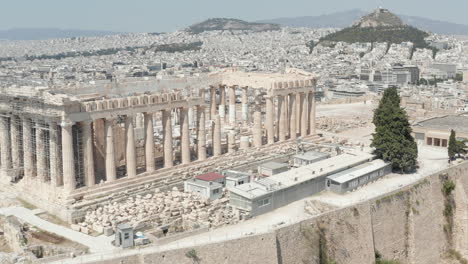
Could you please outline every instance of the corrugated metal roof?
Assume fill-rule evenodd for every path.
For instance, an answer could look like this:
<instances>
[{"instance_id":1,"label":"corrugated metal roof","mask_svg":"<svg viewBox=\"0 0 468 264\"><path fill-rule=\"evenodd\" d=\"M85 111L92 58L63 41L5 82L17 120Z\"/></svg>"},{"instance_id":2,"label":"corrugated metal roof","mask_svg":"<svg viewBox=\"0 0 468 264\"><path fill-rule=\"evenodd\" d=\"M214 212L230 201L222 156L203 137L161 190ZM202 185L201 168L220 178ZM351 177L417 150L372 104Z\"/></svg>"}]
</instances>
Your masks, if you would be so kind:
<instances>
[{"instance_id":1,"label":"corrugated metal roof","mask_svg":"<svg viewBox=\"0 0 468 264\"><path fill-rule=\"evenodd\" d=\"M450 116L438 117L434 118L424 121L419 122L417 125L423 127L441 130L449 131L452 129L458 132L461 132L468 133L468 116L461 115L455 116L457 115L451 115L453 116L448 115Z\"/></svg>"},{"instance_id":2,"label":"corrugated metal roof","mask_svg":"<svg viewBox=\"0 0 468 264\"><path fill-rule=\"evenodd\" d=\"M383 162L385 161L378 159L380 160L375 160L371 162L366 163L344 171L330 176L326 178L332 179L333 181L341 184L347 182L354 180L374 171L380 170L381 169L389 165L390 164Z\"/></svg>"}]
</instances>

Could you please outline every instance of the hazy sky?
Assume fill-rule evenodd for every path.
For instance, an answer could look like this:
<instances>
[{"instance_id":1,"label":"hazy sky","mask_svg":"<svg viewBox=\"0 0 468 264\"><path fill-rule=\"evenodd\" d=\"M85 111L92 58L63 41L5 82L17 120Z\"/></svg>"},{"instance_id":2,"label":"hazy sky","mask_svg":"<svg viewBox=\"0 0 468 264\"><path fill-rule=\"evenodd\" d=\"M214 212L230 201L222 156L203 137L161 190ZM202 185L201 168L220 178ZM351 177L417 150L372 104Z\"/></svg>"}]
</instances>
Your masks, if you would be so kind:
<instances>
[{"instance_id":1,"label":"hazy sky","mask_svg":"<svg viewBox=\"0 0 468 264\"><path fill-rule=\"evenodd\" d=\"M15 27L57 27L61 28L110 30L124 32L166 32L181 29L191 24L213 17L224 17L237 18L252 21L280 17L303 16L312 16L357 8L365 10L371 10L379 6L387 8L396 13L401 14L420 16L463 24L468 24L468 0L321 0L178 0L1 0L0 19L0 29L7 29Z\"/></svg>"}]
</instances>

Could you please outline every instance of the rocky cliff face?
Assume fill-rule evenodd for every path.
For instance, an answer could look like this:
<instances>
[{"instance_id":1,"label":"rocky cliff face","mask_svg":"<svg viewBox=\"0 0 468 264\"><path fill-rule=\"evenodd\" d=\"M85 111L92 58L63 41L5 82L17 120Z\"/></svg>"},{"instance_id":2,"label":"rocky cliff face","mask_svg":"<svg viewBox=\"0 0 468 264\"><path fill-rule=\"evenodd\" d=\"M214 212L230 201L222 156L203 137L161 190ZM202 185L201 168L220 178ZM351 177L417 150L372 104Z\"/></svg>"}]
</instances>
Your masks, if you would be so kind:
<instances>
[{"instance_id":1,"label":"rocky cliff face","mask_svg":"<svg viewBox=\"0 0 468 264\"><path fill-rule=\"evenodd\" d=\"M148 264L153 263L164 264L174 263L189 264L196 263L185 254L193 249L202 264L234 263L245 264L263 263L282 264L310 264L329 263L352 264L358 263L367 264L375 263L377 254L383 260L394 260L398 263L423 264L457 263L456 258L462 259L468 257L468 163L464 163L432 175L412 185L349 207L325 213L316 217L263 234L248 236L239 239L181 249L130 256L104 261L97 261L93 263L106 264L115 263ZM447 191L448 182L453 182L455 187Z\"/></svg>"},{"instance_id":2,"label":"rocky cliff face","mask_svg":"<svg viewBox=\"0 0 468 264\"><path fill-rule=\"evenodd\" d=\"M386 9L379 8L370 14L364 16L352 25L363 28L373 27L371 28L382 27L400 27L405 25L401 19L397 16Z\"/></svg>"}]
</instances>

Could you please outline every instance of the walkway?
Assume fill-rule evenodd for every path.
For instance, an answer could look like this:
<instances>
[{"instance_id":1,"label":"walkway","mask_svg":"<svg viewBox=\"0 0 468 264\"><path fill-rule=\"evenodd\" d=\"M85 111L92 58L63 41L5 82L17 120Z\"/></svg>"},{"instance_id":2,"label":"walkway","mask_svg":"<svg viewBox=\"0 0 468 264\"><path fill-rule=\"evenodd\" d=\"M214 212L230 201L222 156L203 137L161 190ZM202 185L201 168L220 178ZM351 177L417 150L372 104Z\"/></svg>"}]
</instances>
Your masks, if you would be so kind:
<instances>
[{"instance_id":1,"label":"walkway","mask_svg":"<svg viewBox=\"0 0 468 264\"><path fill-rule=\"evenodd\" d=\"M72 229L49 222L40 218L33 213L32 210L22 207L8 207L4 208L0 208L0 214L7 216L11 215L16 217L38 228L65 238L72 241L76 242L88 247L91 252L99 252L108 251L116 248L110 244L113 238L114 237L107 237L102 235L97 237L90 236L83 233L72 230Z\"/></svg>"}]
</instances>

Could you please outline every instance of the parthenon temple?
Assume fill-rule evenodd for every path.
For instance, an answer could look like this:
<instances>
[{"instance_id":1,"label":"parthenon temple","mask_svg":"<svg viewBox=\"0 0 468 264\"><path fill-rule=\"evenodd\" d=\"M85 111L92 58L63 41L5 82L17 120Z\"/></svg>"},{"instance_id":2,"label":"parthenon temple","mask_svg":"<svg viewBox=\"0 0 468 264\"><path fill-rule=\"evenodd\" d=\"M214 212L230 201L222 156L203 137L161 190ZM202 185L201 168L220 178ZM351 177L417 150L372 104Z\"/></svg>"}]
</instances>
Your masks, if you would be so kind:
<instances>
[{"instance_id":1,"label":"parthenon temple","mask_svg":"<svg viewBox=\"0 0 468 264\"><path fill-rule=\"evenodd\" d=\"M162 172L167 173L177 167L189 169L192 163L199 163L241 150L258 149L279 142L315 134L315 79L309 76L280 76L275 79L253 75L237 77L233 75L228 77L182 78L178 80L165 80L120 84L104 87L65 88L61 89L20 87L3 92L0 101L0 160L3 183L18 191L27 192L31 200L37 199L47 201L57 207L69 203L71 199L80 199L78 194L110 190L120 182L127 185L138 184L140 179L157 179Z\"/></svg>"}]
</instances>

